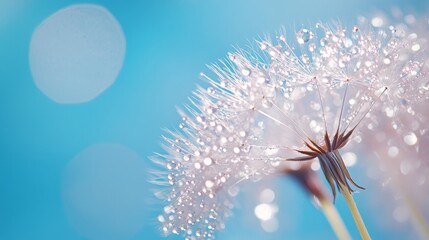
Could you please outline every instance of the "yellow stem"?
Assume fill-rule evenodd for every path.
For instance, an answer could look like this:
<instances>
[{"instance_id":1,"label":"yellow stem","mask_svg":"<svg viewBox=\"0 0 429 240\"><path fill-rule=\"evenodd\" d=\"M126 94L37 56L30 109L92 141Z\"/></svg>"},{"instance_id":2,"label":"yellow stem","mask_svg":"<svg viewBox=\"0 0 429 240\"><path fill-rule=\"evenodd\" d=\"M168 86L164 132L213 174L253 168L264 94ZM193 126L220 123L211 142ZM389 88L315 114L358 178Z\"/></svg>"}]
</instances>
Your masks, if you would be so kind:
<instances>
[{"instance_id":1,"label":"yellow stem","mask_svg":"<svg viewBox=\"0 0 429 240\"><path fill-rule=\"evenodd\" d=\"M413 222L414 226L418 229L422 239L429 239L429 225L425 218L423 216L421 212L414 202L404 190L401 185L394 184L399 188L399 192L401 193L403 200L410 212Z\"/></svg>"},{"instance_id":2,"label":"yellow stem","mask_svg":"<svg viewBox=\"0 0 429 240\"><path fill-rule=\"evenodd\" d=\"M351 194L348 190L346 186L342 185L341 188L341 192L343 195L352 214L353 218L363 240L370 240L371 238L362 219L361 215Z\"/></svg>"},{"instance_id":3,"label":"yellow stem","mask_svg":"<svg viewBox=\"0 0 429 240\"><path fill-rule=\"evenodd\" d=\"M319 198L321 208L336 235L339 240L350 240L351 238L346 227L345 226L341 218L332 202L328 199L324 198L320 199Z\"/></svg>"},{"instance_id":4,"label":"yellow stem","mask_svg":"<svg viewBox=\"0 0 429 240\"><path fill-rule=\"evenodd\" d=\"M420 209L417 207L413 200L409 196L406 191L402 182L394 179L394 186L396 191L400 194L403 199L403 201L408 209L411 216L414 227L416 227L420 234L423 240L424 239L429 239L429 225L421 213Z\"/></svg>"}]
</instances>

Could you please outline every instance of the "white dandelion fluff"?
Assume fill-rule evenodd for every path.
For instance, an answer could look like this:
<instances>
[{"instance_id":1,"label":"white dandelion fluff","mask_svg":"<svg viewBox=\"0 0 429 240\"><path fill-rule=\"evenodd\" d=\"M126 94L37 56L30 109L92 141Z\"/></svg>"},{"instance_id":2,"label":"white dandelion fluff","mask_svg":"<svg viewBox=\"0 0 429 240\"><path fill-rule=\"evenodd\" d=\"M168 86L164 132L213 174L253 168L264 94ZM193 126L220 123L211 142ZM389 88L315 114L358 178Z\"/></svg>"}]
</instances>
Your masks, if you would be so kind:
<instances>
[{"instance_id":1,"label":"white dandelion fluff","mask_svg":"<svg viewBox=\"0 0 429 240\"><path fill-rule=\"evenodd\" d=\"M210 86L206 89L198 88L191 99L192 105L179 112L183 120L177 131L169 131L163 145L166 152L153 159L166 169L157 174L155 182L166 186L156 194L168 203L159 219L165 234L182 234L188 239L214 238L215 230L224 228L224 220L229 217L234 206L233 200L241 181L254 180L281 171L286 167L291 169L299 167L302 161L318 161L334 195L338 189L344 195L352 210L363 238L370 238L350 194L357 188L362 188L352 178L344 162L340 151L352 143L365 142L358 134L358 126L371 124L371 108L393 104L397 101L414 101L415 94L395 90L411 81L422 81L427 75L422 73L411 77L401 71L416 57L411 51L406 59L400 57L410 42L390 29L353 27L349 29L337 24L333 27L317 24L312 28L303 28L290 38L279 32L274 39L267 38L256 42L256 47L229 54L227 59L209 67L214 76L202 74Z\"/></svg>"}]
</instances>

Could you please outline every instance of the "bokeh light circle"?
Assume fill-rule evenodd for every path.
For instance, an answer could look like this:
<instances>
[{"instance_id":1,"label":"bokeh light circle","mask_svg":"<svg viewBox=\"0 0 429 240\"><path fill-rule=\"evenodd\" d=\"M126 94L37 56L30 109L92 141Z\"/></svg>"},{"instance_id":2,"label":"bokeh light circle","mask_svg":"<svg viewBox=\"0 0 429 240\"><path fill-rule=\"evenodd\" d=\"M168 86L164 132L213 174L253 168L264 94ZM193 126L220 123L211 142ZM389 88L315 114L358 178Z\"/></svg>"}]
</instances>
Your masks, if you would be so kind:
<instances>
[{"instance_id":1,"label":"bokeh light circle","mask_svg":"<svg viewBox=\"0 0 429 240\"><path fill-rule=\"evenodd\" d=\"M70 223L79 234L89 239L129 239L136 235L144 225L147 211L145 201L147 187L146 170L142 160L136 152L122 145L107 143L100 143L88 147L71 160L64 173L62 189L64 206L66 214Z\"/></svg>"},{"instance_id":2,"label":"bokeh light circle","mask_svg":"<svg viewBox=\"0 0 429 240\"><path fill-rule=\"evenodd\" d=\"M62 9L45 19L34 31L31 40L29 54L29 59L32 76L38 88L51 99L59 103L80 103L87 102L95 98L112 84L118 76L124 60L126 44L124 34L119 23L109 11L101 6L90 4L78 4Z\"/></svg>"}]
</instances>

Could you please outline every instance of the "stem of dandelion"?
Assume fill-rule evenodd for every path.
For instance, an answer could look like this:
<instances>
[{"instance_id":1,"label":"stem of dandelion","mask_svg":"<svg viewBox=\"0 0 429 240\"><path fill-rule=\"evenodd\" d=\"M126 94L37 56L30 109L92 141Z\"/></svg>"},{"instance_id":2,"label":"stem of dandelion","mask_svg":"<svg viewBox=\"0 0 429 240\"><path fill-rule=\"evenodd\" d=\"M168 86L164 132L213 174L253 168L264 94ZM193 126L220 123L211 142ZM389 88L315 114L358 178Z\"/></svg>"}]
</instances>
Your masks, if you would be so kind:
<instances>
[{"instance_id":1,"label":"stem of dandelion","mask_svg":"<svg viewBox=\"0 0 429 240\"><path fill-rule=\"evenodd\" d=\"M354 200L350 192L345 185L341 185L341 192L345 199L352 215L356 225L360 233L362 239L365 240L370 240L371 238L367 230L363 220L358 209Z\"/></svg>"},{"instance_id":2,"label":"stem of dandelion","mask_svg":"<svg viewBox=\"0 0 429 240\"><path fill-rule=\"evenodd\" d=\"M313 196L320 202L320 206L325 216L338 239L343 240L349 240L351 239L350 235L339 214L332 202L328 197L319 179L316 175L311 169L304 168L287 173L291 175L304 187L305 190Z\"/></svg>"},{"instance_id":3,"label":"stem of dandelion","mask_svg":"<svg viewBox=\"0 0 429 240\"><path fill-rule=\"evenodd\" d=\"M403 182L396 178L391 178L393 182L392 186L393 186L394 190L400 195L404 203L410 214L412 221L413 226L415 227L423 239L429 239L429 224L424 217L421 212L419 208L415 203L411 197L407 194L405 186L404 187ZM394 166L389 164L388 166L393 169L397 167L396 166L395 164ZM386 163L390 163L390 161L386 161Z\"/></svg>"},{"instance_id":4,"label":"stem of dandelion","mask_svg":"<svg viewBox=\"0 0 429 240\"><path fill-rule=\"evenodd\" d=\"M333 204L329 199L324 198L320 199L319 198L321 208L325 216L330 224L336 235L338 239L343 240L350 240L351 238L337 210Z\"/></svg>"},{"instance_id":5,"label":"stem of dandelion","mask_svg":"<svg viewBox=\"0 0 429 240\"><path fill-rule=\"evenodd\" d=\"M408 209L412 219L413 224L418 230L423 240L424 239L429 239L429 225L427 221L426 221L418 207L409 195L405 192L404 187L399 181L395 181L394 185L400 194L403 199L403 201Z\"/></svg>"},{"instance_id":6,"label":"stem of dandelion","mask_svg":"<svg viewBox=\"0 0 429 240\"><path fill-rule=\"evenodd\" d=\"M408 207L410 211L412 218L412 219L414 223L418 229L423 239L429 239L429 231L428 224L416 205L415 204L408 196L404 194L404 201Z\"/></svg>"}]
</instances>

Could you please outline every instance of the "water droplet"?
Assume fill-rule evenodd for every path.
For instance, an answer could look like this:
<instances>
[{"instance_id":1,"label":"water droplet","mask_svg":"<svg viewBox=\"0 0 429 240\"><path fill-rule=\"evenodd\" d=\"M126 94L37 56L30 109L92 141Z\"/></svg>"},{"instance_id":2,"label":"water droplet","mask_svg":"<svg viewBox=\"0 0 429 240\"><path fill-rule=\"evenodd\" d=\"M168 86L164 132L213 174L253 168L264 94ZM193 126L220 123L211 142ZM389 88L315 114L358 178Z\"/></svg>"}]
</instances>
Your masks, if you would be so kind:
<instances>
[{"instance_id":1,"label":"water droplet","mask_svg":"<svg viewBox=\"0 0 429 240\"><path fill-rule=\"evenodd\" d=\"M270 100L264 99L262 101L262 106L265 108L270 108L274 105L273 104Z\"/></svg>"},{"instance_id":2,"label":"water droplet","mask_svg":"<svg viewBox=\"0 0 429 240\"><path fill-rule=\"evenodd\" d=\"M183 160L185 161L189 161L191 159L191 155L189 154L187 154L183 156Z\"/></svg>"},{"instance_id":3,"label":"water droplet","mask_svg":"<svg viewBox=\"0 0 429 240\"><path fill-rule=\"evenodd\" d=\"M205 157L203 161L204 165L208 166L212 165L213 161L211 158L207 157L206 158Z\"/></svg>"},{"instance_id":4,"label":"water droplet","mask_svg":"<svg viewBox=\"0 0 429 240\"><path fill-rule=\"evenodd\" d=\"M174 163L170 162L168 162L166 166L168 170L172 170L174 167Z\"/></svg>"},{"instance_id":5,"label":"water droplet","mask_svg":"<svg viewBox=\"0 0 429 240\"><path fill-rule=\"evenodd\" d=\"M207 114L211 115L212 114L216 112L216 109L211 106L207 107L206 110Z\"/></svg>"},{"instance_id":6,"label":"water droplet","mask_svg":"<svg viewBox=\"0 0 429 240\"><path fill-rule=\"evenodd\" d=\"M240 152L240 148L236 147L235 146L233 150L235 154L241 153Z\"/></svg>"},{"instance_id":7,"label":"water droplet","mask_svg":"<svg viewBox=\"0 0 429 240\"><path fill-rule=\"evenodd\" d=\"M410 68L410 73L412 76L416 76L420 71L420 63L416 61L414 61L411 65L410 63L409 70Z\"/></svg>"},{"instance_id":8,"label":"water droplet","mask_svg":"<svg viewBox=\"0 0 429 240\"><path fill-rule=\"evenodd\" d=\"M417 136L412 132L411 132L407 134L406 134L403 139L406 144L411 146L416 144L418 140Z\"/></svg>"},{"instance_id":9,"label":"water droplet","mask_svg":"<svg viewBox=\"0 0 429 240\"><path fill-rule=\"evenodd\" d=\"M351 39L347 38L343 40L344 46L347 48L351 47L353 45L353 41Z\"/></svg>"},{"instance_id":10,"label":"water droplet","mask_svg":"<svg viewBox=\"0 0 429 240\"><path fill-rule=\"evenodd\" d=\"M296 38L298 43L301 44L307 43L309 40L313 38L314 34L307 29L302 29L296 33Z\"/></svg>"},{"instance_id":11,"label":"water droplet","mask_svg":"<svg viewBox=\"0 0 429 240\"><path fill-rule=\"evenodd\" d=\"M205 117L201 115L200 115L196 117L196 120L201 123L205 123Z\"/></svg>"},{"instance_id":12,"label":"water droplet","mask_svg":"<svg viewBox=\"0 0 429 240\"><path fill-rule=\"evenodd\" d=\"M165 206L163 210L164 210L164 212L168 214L172 212L173 211L173 207L170 205L166 205L168 206Z\"/></svg>"},{"instance_id":13,"label":"water droplet","mask_svg":"<svg viewBox=\"0 0 429 240\"><path fill-rule=\"evenodd\" d=\"M158 221L162 223L166 221L165 220L164 216L160 215L158 217Z\"/></svg>"},{"instance_id":14,"label":"water droplet","mask_svg":"<svg viewBox=\"0 0 429 240\"><path fill-rule=\"evenodd\" d=\"M310 59L308 55L306 54L302 54L301 59L304 64L309 64L310 63Z\"/></svg>"},{"instance_id":15,"label":"water droplet","mask_svg":"<svg viewBox=\"0 0 429 240\"><path fill-rule=\"evenodd\" d=\"M196 169L200 169L201 168L201 164L198 162L194 163L195 170Z\"/></svg>"},{"instance_id":16,"label":"water droplet","mask_svg":"<svg viewBox=\"0 0 429 240\"><path fill-rule=\"evenodd\" d=\"M419 51L420 49L420 44L416 43L412 45L411 50L415 52Z\"/></svg>"},{"instance_id":17,"label":"water droplet","mask_svg":"<svg viewBox=\"0 0 429 240\"><path fill-rule=\"evenodd\" d=\"M205 182L205 186L208 188L212 188L214 186L214 182L210 180L206 180Z\"/></svg>"},{"instance_id":18,"label":"water droplet","mask_svg":"<svg viewBox=\"0 0 429 240\"><path fill-rule=\"evenodd\" d=\"M245 137L246 136L246 132L244 131L240 131L239 134L241 137Z\"/></svg>"},{"instance_id":19,"label":"water droplet","mask_svg":"<svg viewBox=\"0 0 429 240\"><path fill-rule=\"evenodd\" d=\"M385 109L386 116L390 118L394 117L395 115L395 110L393 108L387 107Z\"/></svg>"},{"instance_id":20,"label":"water droplet","mask_svg":"<svg viewBox=\"0 0 429 240\"><path fill-rule=\"evenodd\" d=\"M320 44L322 47L327 45L327 44L329 40L325 37L324 37L320 39Z\"/></svg>"},{"instance_id":21,"label":"water droplet","mask_svg":"<svg viewBox=\"0 0 429 240\"><path fill-rule=\"evenodd\" d=\"M372 17L371 24L375 27L382 27L384 25L384 21L381 17L377 16L373 18Z\"/></svg>"},{"instance_id":22,"label":"water droplet","mask_svg":"<svg viewBox=\"0 0 429 240\"><path fill-rule=\"evenodd\" d=\"M247 76L249 76L251 73L250 69L246 68L243 68L241 71L242 75Z\"/></svg>"},{"instance_id":23,"label":"water droplet","mask_svg":"<svg viewBox=\"0 0 429 240\"><path fill-rule=\"evenodd\" d=\"M310 43L308 47L308 48L310 52L314 52L316 49L316 44L314 43Z\"/></svg>"},{"instance_id":24,"label":"water droplet","mask_svg":"<svg viewBox=\"0 0 429 240\"><path fill-rule=\"evenodd\" d=\"M271 147L269 147L264 150L264 153L269 156L271 156L277 154L279 150L279 148L275 146Z\"/></svg>"},{"instance_id":25,"label":"water droplet","mask_svg":"<svg viewBox=\"0 0 429 240\"><path fill-rule=\"evenodd\" d=\"M373 62L368 60L369 61L365 61L365 63L364 63L366 67L371 67L373 64Z\"/></svg>"},{"instance_id":26,"label":"water droplet","mask_svg":"<svg viewBox=\"0 0 429 240\"><path fill-rule=\"evenodd\" d=\"M360 50L359 47L355 46L350 49L350 53L351 55L355 55L359 53Z\"/></svg>"},{"instance_id":27,"label":"water droplet","mask_svg":"<svg viewBox=\"0 0 429 240\"><path fill-rule=\"evenodd\" d=\"M215 92L215 89L213 87L209 87L208 89L207 87L207 93L212 94L216 93Z\"/></svg>"},{"instance_id":28,"label":"water droplet","mask_svg":"<svg viewBox=\"0 0 429 240\"><path fill-rule=\"evenodd\" d=\"M388 58L384 58L383 61L384 64L389 65L391 62L392 61Z\"/></svg>"},{"instance_id":29,"label":"water droplet","mask_svg":"<svg viewBox=\"0 0 429 240\"><path fill-rule=\"evenodd\" d=\"M280 161L278 160L271 160L270 163L271 166L274 167L278 167L280 165Z\"/></svg>"},{"instance_id":30,"label":"water droplet","mask_svg":"<svg viewBox=\"0 0 429 240\"><path fill-rule=\"evenodd\" d=\"M353 25L352 31L354 32L358 32L359 31L359 27L355 25L354 27Z\"/></svg>"}]
</instances>

